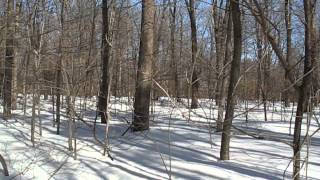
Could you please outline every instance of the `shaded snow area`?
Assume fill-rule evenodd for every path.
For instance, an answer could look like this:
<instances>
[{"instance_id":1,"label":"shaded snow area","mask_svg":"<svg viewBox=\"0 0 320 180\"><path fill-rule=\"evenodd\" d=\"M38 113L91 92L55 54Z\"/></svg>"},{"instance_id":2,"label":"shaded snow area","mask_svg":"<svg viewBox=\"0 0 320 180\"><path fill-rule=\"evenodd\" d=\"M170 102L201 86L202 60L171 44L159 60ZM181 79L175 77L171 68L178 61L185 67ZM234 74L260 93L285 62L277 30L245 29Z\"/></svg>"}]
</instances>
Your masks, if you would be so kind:
<instances>
[{"instance_id":1,"label":"shaded snow area","mask_svg":"<svg viewBox=\"0 0 320 180\"><path fill-rule=\"evenodd\" d=\"M86 123L80 120L76 121L77 133L77 160L74 160L72 152L68 152L68 126L67 119L63 118L61 128L61 135L56 135L56 127L53 127L52 116L52 101L41 100L41 118L43 125L42 137L39 133L38 126L39 118L36 119L37 123L36 143L34 148L30 140L30 129L31 103L26 115L23 115L22 107L18 106L14 113L13 118L7 121L0 120L0 153L7 160L10 176L4 178L1 167L0 179L36 179L43 180L47 179L70 180L82 179L86 180L105 179L115 180L146 179L174 179L232 179L236 180L261 179L290 179L292 175L292 149L286 142L291 143L293 137L289 133L292 106L282 113L279 104L269 105L268 122L264 121L263 106L258 107L252 102L247 106L253 110L247 114L248 122L246 123L246 117L244 105L238 105L234 122L235 127L264 138L254 138L233 129L230 153L231 161L219 161L221 133L215 131L215 123L213 119L217 117L217 108L213 106L215 103L208 100L201 100L201 108L189 113L185 105L180 104L175 107L165 98L161 98L155 104L154 112L151 116L150 131L146 132L135 132L127 131L132 118L132 105L128 104L127 98L117 99L112 98L112 118L109 137L111 158L103 155L103 148L94 140L92 127L95 116L95 102L88 103L85 111L78 111ZM308 179L320 179L320 136L318 132L313 137L306 141L301 156L306 161L301 172L303 177L308 176ZM319 126L316 120L319 116L319 110L315 110L315 113L311 120L309 134L315 132ZM97 138L104 142L105 125L97 123ZM304 139L307 126L304 122L302 133ZM76 103L80 106L79 98ZM292 133L294 124L292 124L291 134Z\"/></svg>"}]
</instances>

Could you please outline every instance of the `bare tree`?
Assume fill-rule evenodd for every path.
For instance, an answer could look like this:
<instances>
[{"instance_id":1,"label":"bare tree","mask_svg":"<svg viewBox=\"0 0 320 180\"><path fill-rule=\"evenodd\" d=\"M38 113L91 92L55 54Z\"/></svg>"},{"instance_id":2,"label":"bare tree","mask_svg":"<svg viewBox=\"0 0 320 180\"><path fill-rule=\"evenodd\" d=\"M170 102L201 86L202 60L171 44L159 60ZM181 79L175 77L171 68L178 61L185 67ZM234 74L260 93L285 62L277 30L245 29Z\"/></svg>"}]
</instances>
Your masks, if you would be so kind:
<instances>
[{"instance_id":1,"label":"bare tree","mask_svg":"<svg viewBox=\"0 0 320 180\"><path fill-rule=\"evenodd\" d=\"M303 71L302 82L295 80L294 72L292 70L293 66L289 55L287 59L282 52L278 42L271 33L267 29L267 19L264 14L264 12L257 0L253 0L254 6L250 6L250 4L245 1L258 22L263 29L263 31L272 47L286 73L288 79L299 95L297 108L296 112L294 133L293 148L294 155L293 158L293 178L297 180L300 179L300 168L301 133L301 129L303 114L308 108L308 102L311 95L312 89L312 83L315 59L316 59L317 39L315 25L315 18L316 0L309 1L307 0L304 1L305 28L305 54L303 64L304 69Z\"/></svg>"},{"instance_id":2,"label":"bare tree","mask_svg":"<svg viewBox=\"0 0 320 180\"><path fill-rule=\"evenodd\" d=\"M302 83L299 90L299 95L298 104L296 112L295 125L294 130L293 151L294 155L293 164L293 179L298 180L300 179L300 165L301 159L300 155L301 147L301 127L303 118L303 114L307 108L309 100L311 96L312 91L311 86L312 88L312 79L314 68L314 62L316 61L317 39L315 26L316 6L316 0L304 0L305 29L305 48L304 69Z\"/></svg>"}]
</instances>

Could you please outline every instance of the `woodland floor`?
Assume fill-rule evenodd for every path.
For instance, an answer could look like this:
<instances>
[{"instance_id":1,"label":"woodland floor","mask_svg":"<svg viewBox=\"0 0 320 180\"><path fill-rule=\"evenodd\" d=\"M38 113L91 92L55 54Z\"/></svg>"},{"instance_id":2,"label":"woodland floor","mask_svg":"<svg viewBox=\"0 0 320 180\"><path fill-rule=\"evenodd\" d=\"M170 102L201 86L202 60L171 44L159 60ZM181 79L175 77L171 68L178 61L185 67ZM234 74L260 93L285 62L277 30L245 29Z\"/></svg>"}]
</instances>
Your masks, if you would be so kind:
<instances>
[{"instance_id":1,"label":"woodland floor","mask_svg":"<svg viewBox=\"0 0 320 180\"><path fill-rule=\"evenodd\" d=\"M215 123L210 118L217 117L217 110L209 106L214 103L208 100L201 100L202 107L190 113L190 121L188 110L181 104L174 108L164 97L155 103L155 109L152 119L150 131L134 133L129 131L122 136L128 127L132 116L131 106L127 106L127 99L112 99L112 119L110 129L110 143L112 160L107 156L102 156L103 148L94 140L92 126L95 116L95 103L88 104L84 117L90 127L81 121L77 121L77 149L78 153L77 160L73 158L72 153L68 151L68 138L67 119L62 120L61 135L56 135L56 127L53 127L51 101L42 101L41 118L43 125L43 131L42 138L36 133L36 146L32 147L30 140L30 123L31 107L29 107L26 115L24 116L20 106L14 111L13 118L7 121L0 119L0 152L7 162L10 176L5 178L0 167L0 179L37 179L41 180L48 179L70 180L83 179L87 180L104 179L169 179L169 175L174 179L255 179L290 179L292 171L292 150L290 146L282 142L277 142L276 138L286 142L292 142L292 135L289 135L290 120L292 107L286 109L286 113L281 113L280 104L269 105L268 122L264 122L263 106L256 107L252 101L249 107L255 109L248 114L248 123L245 122L244 105L238 106L234 123L236 127L272 140L256 139L234 130L232 137L230 153L231 153L231 161L219 161L219 156L221 133L217 133L213 127ZM301 174L307 175L310 180L320 179L320 133L318 132L310 140L309 149L305 144L302 154L303 159L308 154L308 166L304 165ZM320 116L320 111L316 110L311 122L309 134L313 133L319 127L316 121ZM104 142L104 125L97 123L97 137ZM306 122L303 126L303 138L306 132ZM293 124L291 132L293 133Z\"/></svg>"}]
</instances>

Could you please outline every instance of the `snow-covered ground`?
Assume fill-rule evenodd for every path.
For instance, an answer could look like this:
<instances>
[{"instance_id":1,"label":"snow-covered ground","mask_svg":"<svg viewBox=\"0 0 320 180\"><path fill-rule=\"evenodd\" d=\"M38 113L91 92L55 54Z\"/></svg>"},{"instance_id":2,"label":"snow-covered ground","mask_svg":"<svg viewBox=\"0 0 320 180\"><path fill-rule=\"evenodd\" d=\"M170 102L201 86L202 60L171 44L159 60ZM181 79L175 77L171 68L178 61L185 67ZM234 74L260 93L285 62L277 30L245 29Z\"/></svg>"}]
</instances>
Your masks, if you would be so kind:
<instances>
[{"instance_id":1,"label":"snow-covered ground","mask_svg":"<svg viewBox=\"0 0 320 180\"><path fill-rule=\"evenodd\" d=\"M164 98L156 103L151 125L150 131L134 133L130 131L121 136L129 126L127 121L131 121L132 114L130 106L124 104L128 102L123 98L121 103L113 99L112 112L112 120L110 128L110 143L112 160L107 156L102 155L103 150L94 139L92 128L81 121L77 121L77 149L78 153L77 160L73 158L72 153L68 151L67 133L67 121L63 119L61 135L55 135L56 128L52 126L52 109L50 101L42 101L41 117L43 124L43 133L41 137L36 133L36 147L32 147L30 140L30 107L25 117L21 108L14 111L14 118L8 121L0 120L0 153L6 160L8 165L10 177L3 177L1 168L0 179L54 179L69 180L82 179L86 180L105 179L115 180L120 179L169 179L169 175L173 179L233 179L237 180L246 179L290 179L292 171L292 148L285 143L267 139L279 139L286 142L291 142L293 137L289 135L290 120L292 108L288 108L281 118L281 109L278 103L274 108L270 107L268 115L268 121L264 122L263 106L255 107L255 103L249 104L248 108L254 108L254 112L249 112L246 124L243 104L236 109L238 115L234 122L235 126L250 133L258 134L266 139L255 139L247 135L234 131L231 143L231 161L220 161L219 156L221 133L214 132L214 121L209 119L217 117L217 110L211 107L212 102L208 100L202 100L201 107L194 112L190 112L190 121L188 109L181 105L175 108ZM302 155L304 159L308 153L308 165L304 167L301 173L309 179L320 179L320 134L316 133L311 139L309 149L305 146ZM85 113L85 118L91 126L95 116L93 102ZM97 123L97 137L104 142L104 125ZM314 117L311 121L309 133L311 134L319 127ZM306 124L303 124L303 136L306 131ZM320 116L318 109L317 119Z\"/></svg>"}]
</instances>

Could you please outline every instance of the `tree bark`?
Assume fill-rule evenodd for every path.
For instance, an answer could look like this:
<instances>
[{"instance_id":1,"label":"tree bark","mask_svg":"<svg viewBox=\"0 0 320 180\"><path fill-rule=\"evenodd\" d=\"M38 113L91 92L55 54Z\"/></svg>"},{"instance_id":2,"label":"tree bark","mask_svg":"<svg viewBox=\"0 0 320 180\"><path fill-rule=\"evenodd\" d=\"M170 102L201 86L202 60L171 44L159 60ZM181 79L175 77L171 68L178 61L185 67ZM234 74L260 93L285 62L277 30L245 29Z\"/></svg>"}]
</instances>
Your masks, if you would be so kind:
<instances>
[{"instance_id":1,"label":"tree bark","mask_svg":"<svg viewBox=\"0 0 320 180\"><path fill-rule=\"evenodd\" d=\"M262 31L260 26L257 22L256 27L256 37L257 45L256 43L257 49L257 74L256 95L256 99L258 102L258 104L260 104L261 92L262 89L261 88L262 77L261 76L262 67L261 66L263 55L262 38L263 34L261 33Z\"/></svg>"},{"instance_id":2,"label":"tree bark","mask_svg":"<svg viewBox=\"0 0 320 180\"><path fill-rule=\"evenodd\" d=\"M231 13L228 13L227 18L227 27L226 31L225 48L224 58L223 65L222 70L221 68L220 81L219 93L218 100L218 114L217 127L217 131L222 131L223 129L223 113L225 108L226 94L227 78L226 73L227 69L227 65L231 59L232 43L231 44L232 28L232 24Z\"/></svg>"},{"instance_id":3,"label":"tree bark","mask_svg":"<svg viewBox=\"0 0 320 180\"><path fill-rule=\"evenodd\" d=\"M223 98L225 98L225 93L221 91L221 87L224 82L223 81L223 76L225 73L226 69L224 66L224 62L223 57L225 57L225 53L224 49L225 47L226 35L225 31L228 27L227 28L228 18L228 14L225 10L224 14L222 10L224 2L225 1L221 0L219 6L219 8L216 0L213 5L214 34L216 35L214 36L215 40L216 60L216 64L215 69L216 73L215 94L216 105L222 104L219 101ZM224 110L224 107L221 108ZM228 5L225 6L228 7Z\"/></svg>"},{"instance_id":4,"label":"tree bark","mask_svg":"<svg viewBox=\"0 0 320 180\"><path fill-rule=\"evenodd\" d=\"M171 16L170 29L170 46L171 64L171 71L172 81L171 79L172 85L171 84L172 93L173 97L178 98L179 89L178 88L178 82L179 84L178 77L178 70L175 47L176 40L175 42L176 21L176 5L177 1L175 0L173 0L173 8L170 9Z\"/></svg>"},{"instance_id":5,"label":"tree bark","mask_svg":"<svg viewBox=\"0 0 320 180\"><path fill-rule=\"evenodd\" d=\"M98 106L99 114L101 118L101 123L106 123L107 121L106 109L107 109L108 100L107 98L108 96L109 68L108 69L110 59L111 51L111 45L110 38L111 40L110 31L110 24L109 9L108 0L103 0L102 3L102 46L101 50L102 70L102 76L100 84L99 102Z\"/></svg>"},{"instance_id":6,"label":"tree bark","mask_svg":"<svg viewBox=\"0 0 320 180\"><path fill-rule=\"evenodd\" d=\"M152 78L152 71L154 36L153 32L154 28L154 22L155 6L153 0L142 0L142 12L141 29L141 33L140 44L138 65L137 76L135 97L134 108L134 117L132 131L141 131L149 129L149 112L150 94Z\"/></svg>"},{"instance_id":7,"label":"tree bark","mask_svg":"<svg viewBox=\"0 0 320 180\"><path fill-rule=\"evenodd\" d=\"M316 57L316 39L317 39L315 31L315 18L316 0L304 0L305 27L305 51L304 66L304 70L302 84L300 87L299 92L298 106L297 106L295 122L294 132L293 149L294 156L293 161L293 180L300 180L300 164L301 158L300 160L301 142L301 128L303 117L304 110L307 109L309 99L311 95L312 80L313 72L313 67Z\"/></svg>"},{"instance_id":8,"label":"tree bark","mask_svg":"<svg viewBox=\"0 0 320 180\"><path fill-rule=\"evenodd\" d=\"M292 48L291 45L292 37L291 39L292 34L291 21L291 0L285 0L285 15L286 33L287 33L286 36L286 59L287 63L290 61ZM284 98L284 103L285 107L289 107L289 90L283 92ZM290 86L290 82L288 79L288 73L285 72L284 78L285 84L285 89L289 87Z\"/></svg>"},{"instance_id":9,"label":"tree bark","mask_svg":"<svg viewBox=\"0 0 320 180\"><path fill-rule=\"evenodd\" d=\"M17 90L18 84L18 77L17 60L18 59L14 58L13 62L12 73L12 106L11 104L12 110L15 110L17 107L17 94L18 88ZM21 8L22 10L21 6L22 2L16 1L15 4L16 4L15 11L14 19L13 19L15 26L14 25L15 30L14 31L15 35L13 37L15 40L17 36L17 33L19 33L19 23L17 22L20 22ZM15 51L15 53L14 57L19 57L18 56L18 51ZM13 43L17 43L16 41Z\"/></svg>"},{"instance_id":10,"label":"tree bark","mask_svg":"<svg viewBox=\"0 0 320 180\"><path fill-rule=\"evenodd\" d=\"M6 36L5 47L6 45L5 54L5 66L4 75L3 96L3 113L4 119L6 119L11 118L12 102L12 91L13 81L12 83L13 78L14 58L14 53L15 55L14 48L14 13L14 1L12 0L7 0L7 7L6 32Z\"/></svg>"},{"instance_id":11,"label":"tree bark","mask_svg":"<svg viewBox=\"0 0 320 180\"><path fill-rule=\"evenodd\" d=\"M220 157L221 160L229 160L230 158L229 151L231 131L232 122L234 113L235 101L235 90L239 79L240 73L240 68L242 48L242 31L241 18L241 14L239 6L239 0L233 0L235 1L230 1L231 12L233 25L233 34L234 38L233 40L234 46L233 53L233 57L231 65L230 78L228 92L226 112L225 119L223 125L223 130L221 142Z\"/></svg>"},{"instance_id":12,"label":"tree bark","mask_svg":"<svg viewBox=\"0 0 320 180\"><path fill-rule=\"evenodd\" d=\"M59 58L57 66L56 77L56 114L57 132L55 133L60 134L60 119L61 97L62 79L62 63L63 59L62 46L64 35L64 14L65 4L65 0L61 1L61 8L60 17L61 33L59 41Z\"/></svg>"},{"instance_id":13,"label":"tree bark","mask_svg":"<svg viewBox=\"0 0 320 180\"><path fill-rule=\"evenodd\" d=\"M198 51L197 42L197 31L196 22L195 9L194 0L189 0L189 2L186 1L187 3L190 21L191 29L191 36L192 50L191 48L192 54L192 62L191 87L191 109L195 109L198 108L198 103L199 89L200 83L198 77L199 71L198 73L197 56Z\"/></svg>"}]
</instances>

